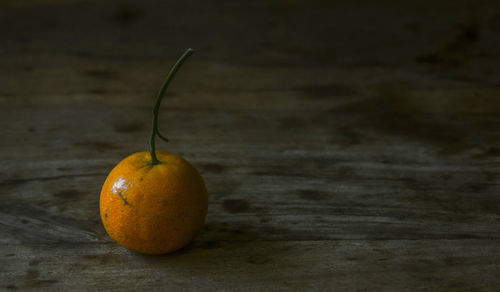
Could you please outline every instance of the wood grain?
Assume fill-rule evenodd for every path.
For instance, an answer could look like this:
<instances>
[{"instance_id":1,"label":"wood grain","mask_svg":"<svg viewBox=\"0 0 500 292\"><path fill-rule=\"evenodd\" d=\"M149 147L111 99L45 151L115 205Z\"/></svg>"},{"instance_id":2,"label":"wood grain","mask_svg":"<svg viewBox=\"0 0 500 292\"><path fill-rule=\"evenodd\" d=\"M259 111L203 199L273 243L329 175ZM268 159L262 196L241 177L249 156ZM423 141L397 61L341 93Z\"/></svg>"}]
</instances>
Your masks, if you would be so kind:
<instances>
[{"instance_id":1,"label":"wood grain","mask_svg":"<svg viewBox=\"0 0 500 292\"><path fill-rule=\"evenodd\" d=\"M8 277L3 282L6 288L61 290L110 290L115 291L141 289L161 290L165 288L185 290L240 290L244 291L267 290L370 290L377 289L391 291L418 290L495 290L488 284L497 282L500 256L496 240L385 240L344 240L340 241L276 241L224 242L210 241L194 244L179 252L170 255L151 257L120 249L113 244L71 244L22 246L18 245L4 245L2 274Z\"/></svg>"},{"instance_id":2,"label":"wood grain","mask_svg":"<svg viewBox=\"0 0 500 292\"><path fill-rule=\"evenodd\" d=\"M145 1L86 1L33 1L28 3L0 2L0 163L0 290L223 290L458 291L494 291L500 284L500 134L500 22L498 1L422 1L410 5L388 0L383 3L314 1L306 4L293 1L273 1L264 3L191 1L180 3ZM160 113L160 128L172 141L158 148L184 156L201 171L210 194L209 212L205 227L191 245L175 254L156 257L139 255L117 246L106 234L99 219L98 203L100 189L107 174L117 162L133 152L147 150L153 97L167 70L187 45L200 49L183 67L170 88Z\"/></svg>"}]
</instances>

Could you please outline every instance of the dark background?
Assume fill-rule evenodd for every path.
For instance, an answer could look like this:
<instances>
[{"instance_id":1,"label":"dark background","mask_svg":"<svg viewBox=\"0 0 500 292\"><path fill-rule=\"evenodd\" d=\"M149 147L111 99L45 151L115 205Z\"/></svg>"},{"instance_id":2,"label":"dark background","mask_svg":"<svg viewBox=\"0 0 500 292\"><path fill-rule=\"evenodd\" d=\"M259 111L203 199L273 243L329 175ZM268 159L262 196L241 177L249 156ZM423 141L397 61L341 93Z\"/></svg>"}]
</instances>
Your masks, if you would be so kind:
<instances>
[{"instance_id":1,"label":"dark background","mask_svg":"<svg viewBox=\"0 0 500 292\"><path fill-rule=\"evenodd\" d=\"M443 291L493 290L500 285L500 200L499 195L500 117L500 1L58 1L1 1L0 13L0 289L99 289L112 290L135 289L272 290L276 289L398 291L419 289ZM192 244L175 254L155 257L140 255L117 246L106 234L99 219L99 192L108 172L123 158L134 152L147 150L152 108L156 91L175 60L188 46L197 49L172 82L160 112L160 129L172 142L159 142L159 149L181 155L200 169L211 195L206 225Z\"/></svg>"}]
</instances>

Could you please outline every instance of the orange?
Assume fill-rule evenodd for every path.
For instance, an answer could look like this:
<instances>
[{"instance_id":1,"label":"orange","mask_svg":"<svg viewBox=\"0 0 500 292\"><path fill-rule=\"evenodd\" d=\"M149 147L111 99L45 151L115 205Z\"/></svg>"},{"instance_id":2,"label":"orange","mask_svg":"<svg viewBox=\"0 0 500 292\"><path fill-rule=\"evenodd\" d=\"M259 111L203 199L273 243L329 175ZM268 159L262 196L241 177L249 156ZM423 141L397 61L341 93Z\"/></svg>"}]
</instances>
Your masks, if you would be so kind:
<instances>
[{"instance_id":1,"label":"orange","mask_svg":"<svg viewBox=\"0 0 500 292\"><path fill-rule=\"evenodd\" d=\"M203 179L195 168L183 158L169 153L157 151L156 154L160 163L155 165L150 165L151 157L149 152L140 152L132 154L120 162L111 172L108 176L101 191L100 204L101 218L108 235L119 244L129 249L148 254L158 254L165 253L179 249L189 243L203 225L207 211L208 201L207 193Z\"/></svg>"},{"instance_id":2,"label":"orange","mask_svg":"<svg viewBox=\"0 0 500 292\"><path fill-rule=\"evenodd\" d=\"M117 164L109 174L102 188L100 198L100 214L105 229L109 236L119 244L129 249L148 254L158 254L167 253L181 248L191 241L203 225L208 210L208 197L204 181L196 169L183 158L173 154L156 150L155 140L156 136L168 141L158 130L158 112L163 95L170 81L185 59L192 54L193 50L189 48L177 62L168 75L159 91L153 111L153 124L150 140L150 151L138 152L130 155Z\"/></svg>"}]
</instances>

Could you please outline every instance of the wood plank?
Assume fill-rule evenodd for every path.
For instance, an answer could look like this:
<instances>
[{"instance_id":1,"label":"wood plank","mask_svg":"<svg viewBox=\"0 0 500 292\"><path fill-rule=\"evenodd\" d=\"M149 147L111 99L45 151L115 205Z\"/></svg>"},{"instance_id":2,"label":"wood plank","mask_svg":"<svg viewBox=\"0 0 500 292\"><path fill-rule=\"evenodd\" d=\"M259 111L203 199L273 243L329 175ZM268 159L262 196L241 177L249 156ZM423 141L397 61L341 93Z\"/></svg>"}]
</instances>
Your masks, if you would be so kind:
<instances>
[{"instance_id":1,"label":"wood plank","mask_svg":"<svg viewBox=\"0 0 500 292\"><path fill-rule=\"evenodd\" d=\"M344 240L340 241L272 241L241 241L235 242L215 241L197 242L182 251L166 256L146 256L125 250L113 244L71 244L22 246L18 245L2 245L0 281L3 289L82 290L102 290L117 291L139 289L163 290L167 289L212 291L217 290L238 290L243 291L270 290L312 290L369 291L373 290L398 291L432 290L447 291L493 291L500 283L500 253L497 240L399 240L393 241Z\"/></svg>"}]
</instances>

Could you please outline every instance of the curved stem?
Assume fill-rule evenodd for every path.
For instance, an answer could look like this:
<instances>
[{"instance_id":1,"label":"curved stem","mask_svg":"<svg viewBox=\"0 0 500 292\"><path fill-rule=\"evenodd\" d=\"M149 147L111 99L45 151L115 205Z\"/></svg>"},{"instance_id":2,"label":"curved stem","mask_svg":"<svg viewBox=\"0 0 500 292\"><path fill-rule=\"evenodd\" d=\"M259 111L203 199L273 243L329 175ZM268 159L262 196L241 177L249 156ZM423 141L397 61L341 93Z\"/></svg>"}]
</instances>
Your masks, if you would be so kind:
<instances>
[{"instance_id":1,"label":"curved stem","mask_svg":"<svg viewBox=\"0 0 500 292\"><path fill-rule=\"evenodd\" d=\"M164 136L157 130L157 132L156 132L159 138L160 138L166 142L169 142L169 139Z\"/></svg>"},{"instance_id":2,"label":"curved stem","mask_svg":"<svg viewBox=\"0 0 500 292\"><path fill-rule=\"evenodd\" d=\"M150 142L151 164L154 165L160 163L156 156L155 149L155 138L157 134L159 137L167 141L169 140L159 133L158 126L158 113L163 96L171 80L182 64L194 51L194 50L189 47L177 61L168 74L161 87L156 98L155 107L154 105L153 112L152 129L151 133Z\"/></svg>"}]
</instances>

